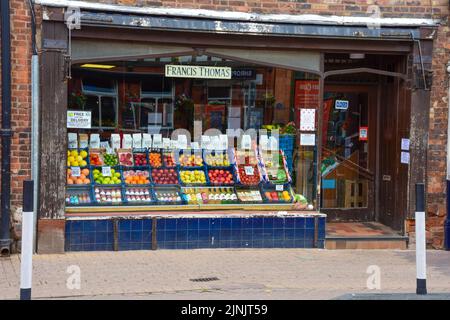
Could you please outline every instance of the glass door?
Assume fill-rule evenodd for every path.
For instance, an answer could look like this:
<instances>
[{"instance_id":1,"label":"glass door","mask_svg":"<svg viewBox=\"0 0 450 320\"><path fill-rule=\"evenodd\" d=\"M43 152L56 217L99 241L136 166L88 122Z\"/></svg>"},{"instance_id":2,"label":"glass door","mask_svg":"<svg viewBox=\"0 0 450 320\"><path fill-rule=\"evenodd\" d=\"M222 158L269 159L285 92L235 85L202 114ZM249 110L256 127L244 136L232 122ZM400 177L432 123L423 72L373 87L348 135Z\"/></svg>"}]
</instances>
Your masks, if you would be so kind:
<instances>
[{"instance_id":1,"label":"glass door","mask_svg":"<svg viewBox=\"0 0 450 320\"><path fill-rule=\"evenodd\" d=\"M323 128L322 137L321 196L321 209L333 217L341 219L362 220L371 220L374 216L374 208L376 144L376 104L374 91L371 87L355 85L351 86L325 86L324 95Z\"/></svg>"}]
</instances>

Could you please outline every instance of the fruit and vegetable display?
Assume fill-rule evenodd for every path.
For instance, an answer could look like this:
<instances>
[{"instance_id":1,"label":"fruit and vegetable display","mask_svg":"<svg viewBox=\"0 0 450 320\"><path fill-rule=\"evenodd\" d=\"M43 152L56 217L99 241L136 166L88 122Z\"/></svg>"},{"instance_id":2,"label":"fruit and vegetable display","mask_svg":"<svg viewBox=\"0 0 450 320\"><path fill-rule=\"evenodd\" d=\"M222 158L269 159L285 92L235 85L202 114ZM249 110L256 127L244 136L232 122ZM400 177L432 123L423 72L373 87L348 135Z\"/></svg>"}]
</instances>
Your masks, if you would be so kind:
<instances>
[{"instance_id":1,"label":"fruit and vegetable display","mask_svg":"<svg viewBox=\"0 0 450 320\"><path fill-rule=\"evenodd\" d=\"M258 165L254 164L255 165L245 164L242 164L238 165L238 171L240 182L243 185L251 186L258 185L261 180L260 174L259 172Z\"/></svg>"},{"instance_id":2,"label":"fruit and vegetable display","mask_svg":"<svg viewBox=\"0 0 450 320\"><path fill-rule=\"evenodd\" d=\"M121 173L117 171L113 168L110 169L111 176L104 176L102 173L102 169L95 168L92 172L95 183L96 184L102 184L106 185L111 184L121 184Z\"/></svg>"},{"instance_id":3,"label":"fruit and vegetable display","mask_svg":"<svg viewBox=\"0 0 450 320\"><path fill-rule=\"evenodd\" d=\"M202 155L200 154L189 154L181 153L178 160L180 165L183 167L196 167L203 166L203 162Z\"/></svg>"},{"instance_id":4,"label":"fruit and vegetable display","mask_svg":"<svg viewBox=\"0 0 450 320\"><path fill-rule=\"evenodd\" d=\"M181 181L185 184L206 184L206 179L205 172L202 170L181 170L180 173L180 177Z\"/></svg>"},{"instance_id":5,"label":"fruit and vegetable display","mask_svg":"<svg viewBox=\"0 0 450 320\"><path fill-rule=\"evenodd\" d=\"M175 189L155 189L154 193L158 202L163 203L161 204L168 203L172 203L181 204L182 200L182 199L177 189L173 188Z\"/></svg>"},{"instance_id":6,"label":"fruit and vegetable display","mask_svg":"<svg viewBox=\"0 0 450 320\"><path fill-rule=\"evenodd\" d=\"M90 191L77 191L73 192L70 192L66 194L66 196L65 201L67 205L75 205L90 204L91 202L91 198L89 192Z\"/></svg>"},{"instance_id":7,"label":"fruit and vegetable display","mask_svg":"<svg viewBox=\"0 0 450 320\"><path fill-rule=\"evenodd\" d=\"M217 187L212 188L183 188L182 192L184 193L186 200L187 204L231 204L237 202L237 196L232 188L222 187L224 188Z\"/></svg>"},{"instance_id":8,"label":"fruit and vegetable display","mask_svg":"<svg viewBox=\"0 0 450 320\"><path fill-rule=\"evenodd\" d=\"M87 160L88 156L88 152L85 150L79 150L81 151L75 150L68 150L67 153L67 166L70 167L86 167L88 164Z\"/></svg>"},{"instance_id":9,"label":"fruit and vegetable display","mask_svg":"<svg viewBox=\"0 0 450 320\"><path fill-rule=\"evenodd\" d=\"M96 187L94 190L95 198L96 202L103 204L115 204L122 203L122 196L121 189L119 188L107 188Z\"/></svg>"},{"instance_id":10,"label":"fruit and vegetable display","mask_svg":"<svg viewBox=\"0 0 450 320\"><path fill-rule=\"evenodd\" d=\"M86 185L91 183L90 178L90 170L86 168L80 169L79 171L79 175L74 175L73 169L69 168L67 170L67 184L70 185Z\"/></svg>"},{"instance_id":11,"label":"fruit and vegetable display","mask_svg":"<svg viewBox=\"0 0 450 320\"><path fill-rule=\"evenodd\" d=\"M144 202L148 203L153 201L149 188L126 188L125 191L125 198L127 202L134 203Z\"/></svg>"},{"instance_id":12,"label":"fruit and vegetable display","mask_svg":"<svg viewBox=\"0 0 450 320\"><path fill-rule=\"evenodd\" d=\"M163 158L164 166L169 167L175 167L176 165L175 157L172 152L165 152L167 153L163 153Z\"/></svg>"},{"instance_id":13,"label":"fruit and vegetable display","mask_svg":"<svg viewBox=\"0 0 450 320\"><path fill-rule=\"evenodd\" d=\"M124 150L122 151L118 151L119 164L125 166L133 166L133 156L131 150Z\"/></svg>"},{"instance_id":14,"label":"fruit and vegetable display","mask_svg":"<svg viewBox=\"0 0 450 320\"><path fill-rule=\"evenodd\" d=\"M134 153L133 155L134 165L137 166L144 166L148 165L147 154L145 153Z\"/></svg>"},{"instance_id":15,"label":"fruit and vegetable display","mask_svg":"<svg viewBox=\"0 0 450 320\"><path fill-rule=\"evenodd\" d=\"M96 204L102 205L119 204L140 205L144 204L175 205L181 204L202 205L269 203L292 203L294 209L306 209L313 206L301 195L295 195L290 185L291 178L287 170L283 151L274 152L255 149L234 151L202 150L174 150L144 149L117 149L116 153L108 154L102 149L71 149L67 151L67 184L66 205ZM180 191L179 183L183 186Z\"/></svg>"},{"instance_id":16,"label":"fruit and vegetable display","mask_svg":"<svg viewBox=\"0 0 450 320\"><path fill-rule=\"evenodd\" d=\"M158 168L162 167L162 157L160 152L155 152L153 151L149 153L149 162L150 166L154 168Z\"/></svg>"},{"instance_id":17,"label":"fruit and vegetable display","mask_svg":"<svg viewBox=\"0 0 450 320\"><path fill-rule=\"evenodd\" d=\"M234 184L233 173L228 169L211 169L209 170L208 171L208 176L211 184L214 185L232 185Z\"/></svg>"},{"instance_id":18,"label":"fruit and vegetable display","mask_svg":"<svg viewBox=\"0 0 450 320\"><path fill-rule=\"evenodd\" d=\"M222 152L224 153L217 153L213 154L207 153L205 156L205 161L208 166L214 166L223 167L230 166L230 161L226 152Z\"/></svg>"},{"instance_id":19,"label":"fruit and vegetable display","mask_svg":"<svg viewBox=\"0 0 450 320\"><path fill-rule=\"evenodd\" d=\"M172 168L167 168L161 169L163 168L159 169L152 169L151 172L151 176L154 184L158 184L162 185L166 184L171 185L175 185L179 183L176 169Z\"/></svg>"},{"instance_id":20,"label":"fruit and vegetable display","mask_svg":"<svg viewBox=\"0 0 450 320\"><path fill-rule=\"evenodd\" d=\"M137 185L150 184L149 174L149 170L124 170L123 173L123 177L125 181L125 184L130 185Z\"/></svg>"},{"instance_id":21,"label":"fruit and vegetable display","mask_svg":"<svg viewBox=\"0 0 450 320\"><path fill-rule=\"evenodd\" d=\"M256 202L262 202L263 200L260 191L256 189L254 190L248 190L242 189L236 191L238 199L242 202L244 203L247 202L251 203Z\"/></svg>"},{"instance_id":22,"label":"fruit and vegetable display","mask_svg":"<svg viewBox=\"0 0 450 320\"><path fill-rule=\"evenodd\" d=\"M114 166L119 164L118 156L114 153L108 154L110 153L106 153L104 154L103 155L103 159L104 165L109 166Z\"/></svg>"}]
</instances>

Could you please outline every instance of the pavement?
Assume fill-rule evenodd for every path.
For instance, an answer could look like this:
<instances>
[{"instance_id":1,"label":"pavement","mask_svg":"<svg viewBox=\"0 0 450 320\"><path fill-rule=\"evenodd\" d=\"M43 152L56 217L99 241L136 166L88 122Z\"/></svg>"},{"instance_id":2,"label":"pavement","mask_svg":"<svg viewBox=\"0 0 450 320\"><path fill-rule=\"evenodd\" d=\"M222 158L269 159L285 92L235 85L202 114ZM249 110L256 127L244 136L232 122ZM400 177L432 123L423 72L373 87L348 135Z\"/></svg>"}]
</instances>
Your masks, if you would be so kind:
<instances>
[{"instance_id":1,"label":"pavement","mask_svg":"<svg viewBox=\"0 0 450 320\"><path fill-rule=\"evenodd\" d=\"M289 300L296 299L424 299L416 295L415 252L410 250L332 250L310 249L200 249L196 250L172 250L68 253L62 254L33 256L33 282L32 299L191 299L195 300L240 299L268 300L277 299ZM450 299L450 252L431 250L427 252L427 275L428 299ZM18 299L20 283L20 255L13 255L8 258L0 258L0 299Z\"/></svg>"}]
</instances>

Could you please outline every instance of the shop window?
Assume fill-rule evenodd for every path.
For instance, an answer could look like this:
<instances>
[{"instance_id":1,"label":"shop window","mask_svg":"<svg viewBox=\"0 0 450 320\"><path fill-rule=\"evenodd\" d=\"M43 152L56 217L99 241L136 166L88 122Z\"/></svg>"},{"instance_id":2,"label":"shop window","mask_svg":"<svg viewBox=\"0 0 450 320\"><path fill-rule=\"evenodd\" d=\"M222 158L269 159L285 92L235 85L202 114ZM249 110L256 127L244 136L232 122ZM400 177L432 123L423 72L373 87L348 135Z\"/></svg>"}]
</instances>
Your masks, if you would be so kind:
<instances>
[{"instance_id":1,"label":"shop window","mask_svg":"<svg viewBox=\"0 0 450 320\"><path fill-rule=\"evenodd\" d=\"M292 70L240 61L232 61L209 55L194 56L168 57L130 61L114 62L115 66L121 66L99 78L98 73L91 70L73 74L82 78L81 90L86 97L84 109L92 111L92 130L117 127L115 134L122 134L119 139L110 133L99 130L102 147L114 144L122 149L114 156L101 150L91 158L87 168L91 178L78 180L74 175L68 183L90 184L93 204L101 205L117 204L124 205L176 205L180 209L184 203L204 206L226 204L239 207L255 205L274 206L274 210L303 210L316 208L317 164L317 114L319 98L318 78L306 73L299 75ZM190 73L176 74L165 76L166 64L186 66L198 70L221 68L229 72L229 76L203 74L197 78ZM125 139L125 134L147 133L160 135L166 145L146 145L148 151L132 147L136 142ZM312 115L309 121L309 127L301 129L299 117L302 109L308 109ZM107 179L99 169L101 165L109 165L114 171L115 180ZM247 140L242 137L242 132L252 128L256 135ZM219 138L228 133L228 149L218 152L224 143ZM207 129L216 129L215 136L208 141L205 135ZM301 144L301 134L314 135L305 144ZM81 91L76 78L72 84L74 92ZM183 135L178 132L173 136L176 129L186 129L189 134ZM193 124L202 123L201 133ZM364 192L355 186L354 193L359 194ZM186 147L179 147L184 140Z\"/></svg>"}]
</instances>

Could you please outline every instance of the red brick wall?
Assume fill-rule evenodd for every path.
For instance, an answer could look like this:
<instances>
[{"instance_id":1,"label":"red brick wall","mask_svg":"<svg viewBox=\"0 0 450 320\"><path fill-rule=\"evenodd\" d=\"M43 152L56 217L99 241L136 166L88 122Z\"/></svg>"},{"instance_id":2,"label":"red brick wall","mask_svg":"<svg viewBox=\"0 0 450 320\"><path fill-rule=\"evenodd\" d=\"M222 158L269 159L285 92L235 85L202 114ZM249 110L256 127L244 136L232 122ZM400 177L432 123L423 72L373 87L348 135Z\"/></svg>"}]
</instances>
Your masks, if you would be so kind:
<instances>
[{"instance_id":1,"label":"red brick wall","mask_svg":"<svg viewBox=\"0 0 450 320\"><path fill-rule=\"evenodd\" d=\"M11 24L11 93L12 99L11 122L13 133L14 133L11 144L11 204L13 211L16 207L21 205L22 197L21 193L22 187L22 181L30 178L31 174L30 158L31 144L30 138L31 126L31 86L30 84L31 72L30 66L31 62L31 28L29 8L26 1L16 0L10 1Z\"/></svg>"},{"instance_id":2,"label":"red brick wall","mask_svg":"<svg viewBox=\"0 0 450 320\"><path fill-rule=\"evenodd\" d=\"M411 17L424 18L439 17L448 12L448 0L163 0L159 1L155 0L110 0L92 1L88 0L89 2L114 3L132 6L143 6L162 7L191 8L234 11L261 13L288 13L295 14L350 15L365 15L369 6L373 4L379 6L384 17Z\"/></svg>"},{"instance_id":3,"label":"red brick wall","mask_svg":"<svg viewBox=\"0 0 450 320\"><path fill-rule=\"evenodd\" d=\"M431 93L431 106L430 110L428 162L427 166L428 170L428 184L427 188L428 198L427 197L428 204L427 229L429 237L429 241L433 247L441 248L443 244L444 232L443 226L446 214L446 155L447 133L448 105L448 97L447 93L448 83L448 77L446 71L446 65L450 58L450 42L448 36L450 31L448 26L443 26L439 29L437 38L434 43L433 56L433 85Z\"/></svg>"}]
</instances>

